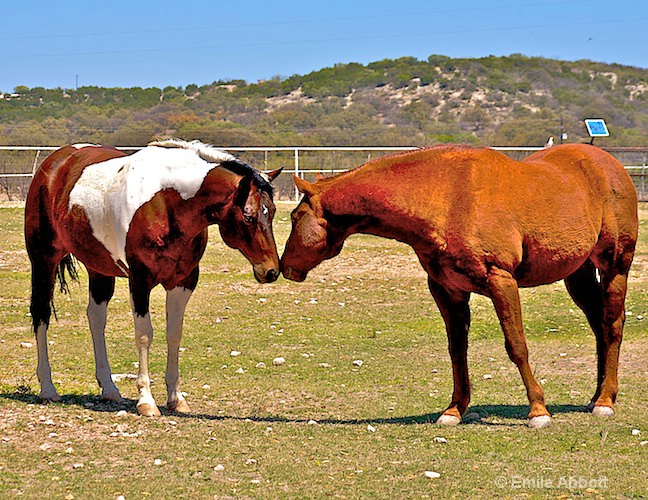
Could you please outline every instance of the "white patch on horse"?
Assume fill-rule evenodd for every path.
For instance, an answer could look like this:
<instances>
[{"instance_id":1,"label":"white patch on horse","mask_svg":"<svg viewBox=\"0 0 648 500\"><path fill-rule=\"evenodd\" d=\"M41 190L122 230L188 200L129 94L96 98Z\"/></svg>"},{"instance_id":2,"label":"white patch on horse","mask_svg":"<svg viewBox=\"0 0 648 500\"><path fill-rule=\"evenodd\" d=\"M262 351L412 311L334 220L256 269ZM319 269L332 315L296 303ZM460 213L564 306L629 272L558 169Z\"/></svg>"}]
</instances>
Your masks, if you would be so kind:
<instances>
[{"instance_id":1,"label":"white patch on horse","mask_svg":"<svg viewBox=\"0 0 648 500\"><path fill-rule=\"evenodd\" d=\"M94 235L111 254L115 262L120 260L128 266L125 253L126 237L135 213L142 205L151 200L156 193L168 188L175 189L184 200L190 199L196 194L210 170L217 167L220 163L210 163L198 155L196 150L178 147L161 147L149 146L129 156L116 158L87 166L70 193L68 210L75 205L82 207L86 212ZM235 158L221 151L220 161Z\"/></svg>"},{"instance_id":2,"label":"white patch on horse","mask_svg":"<svg viewBox=\"0 0 648 500\"><path fill-rule=\"evenodd\" d=\"M81 149L87 147L102 147L100 146L95 144L87 143L77 143L79 144L74 144L71 146L77 149Z\"/></svg>"},{"instance_id":3,"label":"white patch on horse","mask_svg":"<svg viewBox=\"0 0 648 500\"><path fill-rule=\"evenodd\" d=\"M267 215L269 211L266 205L262 205L262 211L263 215Z\"/></svg>"}]
</instances>

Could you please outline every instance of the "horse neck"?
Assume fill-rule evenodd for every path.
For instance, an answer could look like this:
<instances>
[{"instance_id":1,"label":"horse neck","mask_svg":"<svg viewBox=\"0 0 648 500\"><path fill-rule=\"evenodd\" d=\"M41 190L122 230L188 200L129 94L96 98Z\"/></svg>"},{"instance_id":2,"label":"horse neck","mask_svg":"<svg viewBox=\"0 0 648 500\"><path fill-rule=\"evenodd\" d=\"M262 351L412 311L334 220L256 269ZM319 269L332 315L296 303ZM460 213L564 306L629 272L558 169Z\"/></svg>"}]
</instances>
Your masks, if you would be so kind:
<instances>
[{"instance_id":1,"label":"horse neck","mask_svg":"<svg viewBox=\"0 0 648 500\"><path fill-rule=\"evenodd\" d=\"M195 196L182 206L177 215L189 226L193 226L196 234L211 224L223 222L227 209L234 201L240 176L221 168L215 168L209 172Z\"/></svg>"},{"instance_id":2,"label":"horse neck","mask_svg":"<svg viewBox=\"0 0 648 500\"><path fill-rule=\"evenodd\" d=\"M413 244L420 229L420 225L414 223L411 211L398 202L408 195L400 188L385 180L385 176L352 172L347 175L334 179L324 189L321 196L323 209L331 215L334 223L348 236L355 233L371 234Z\"/></svg>"}]
</instances>

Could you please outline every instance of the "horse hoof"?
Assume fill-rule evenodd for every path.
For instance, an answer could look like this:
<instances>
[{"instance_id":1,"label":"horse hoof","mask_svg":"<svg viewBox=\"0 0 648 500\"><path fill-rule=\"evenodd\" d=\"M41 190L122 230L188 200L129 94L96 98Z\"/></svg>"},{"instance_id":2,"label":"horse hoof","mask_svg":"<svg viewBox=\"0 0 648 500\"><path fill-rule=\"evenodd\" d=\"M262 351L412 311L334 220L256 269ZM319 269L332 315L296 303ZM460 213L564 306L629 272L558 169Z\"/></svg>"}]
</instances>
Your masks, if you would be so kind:
<instances>
[{"instance_id":1,"label":"horse hoof","mask_svg":"<svg viewBox=\"0 0 648 500\"><path fill-rule=\"evenodd\" d=\"M551 426L551 417L548 415L541 415L539 416L533 417L529 419L528 424L529 428L545 428Z\"/></svg>"},{"instance_id":2,"label":"horse hoof","mask_svg":"<svg viewBox=\"0 0 648 500\"><path fill-rule=\"evenodd\" d=\"M177 400L175 401L171 401L167 403L167 409L172 412L184 414L190 413L190 408L185 400Z\"/></svg>"},{"instance_id":3,"label":"horse hoof","mask_svg":"<svg viewBox=\"0 0 648 500\"><path fill-rule=\"evenodd\" d=\"M148 417L156 417L161 415L160 411L155 403L152 404L148 403L137 404L137 410L140 415Z\"/></svg>"},{"instance_id":4,"label":"horse hoof","mask_svg":"<svg viewBox=\"0 0 648 500\"><path fill-rule=\"evenodd\" d=\"M125 401L124 400L120 394L119 391L111 391L109 392L103 392L102 394L102 398L103 400L117 403L121 403Z\"/></svg>"},{"instance_id":5,"label":"horse hoof","mask_svg":"<svg viewBox=\"0 0 648 500\"><path fill-rule=\"evenodd\" d=\"M592 410L592 414L595 416L600 417L610 417L614 415L614 411L613 408L606 406L594 406Z\"/></svg>"},{"instance_id":6,"label":"horse hoof","mask_svg":"<svg viewBox=\"0 0 648 500\"><path fill-rule=\"evenodd\" d=\"M43 403L58 402L62 399L61 398L59 394L55 391L51 392L45 392L41 391L39 395L40 398Z\"/></svg>"},{"instance_id":7,"label":"horse hoof","mask_svg":"<svg viewBox=\"0 0 648 500\"><path fill-rule=\"evenodd\" d=\"M461 419L453 415L443 414L437 419L436 423L437 425L450 426L454 426L458 425L461 421Z\"/></svg>"}]
</instances>

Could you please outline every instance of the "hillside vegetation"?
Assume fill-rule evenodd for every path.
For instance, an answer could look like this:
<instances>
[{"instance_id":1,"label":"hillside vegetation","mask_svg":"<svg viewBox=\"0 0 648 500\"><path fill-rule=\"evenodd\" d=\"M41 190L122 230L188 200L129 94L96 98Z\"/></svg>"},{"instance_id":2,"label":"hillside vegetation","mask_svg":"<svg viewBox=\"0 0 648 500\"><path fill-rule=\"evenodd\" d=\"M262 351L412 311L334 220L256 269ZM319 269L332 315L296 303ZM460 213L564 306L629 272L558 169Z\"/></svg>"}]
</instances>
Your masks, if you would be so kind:
<instances>
[{"instance_id":1,"label":"hillside vegetation","mask_svg":"<svg viewBox=\"0 0 648 500\"><path fill-rule=\"evenodd\" d=\"M648 69L583 61L570 62L519 55L473 59L454 59L433 54L425 62L409 57L366 64L340 64L304 75L276 78L251 84L241 80L219 81L203 86L152 88L106 88L87 86L75 90L18 87L0 98L0 143L7 145L54 145L82 141L121 145L142 145L155 136L170 135L206 141L221 146L260 146L429 145L444 142L466 142L476 144L520 146L541 146L553 135L557 143L562 126L571 143L587 139L583 118L605 118L612 136L597 142L608 146L640 146L648 144Z\"/></svg>"}]
</instances>

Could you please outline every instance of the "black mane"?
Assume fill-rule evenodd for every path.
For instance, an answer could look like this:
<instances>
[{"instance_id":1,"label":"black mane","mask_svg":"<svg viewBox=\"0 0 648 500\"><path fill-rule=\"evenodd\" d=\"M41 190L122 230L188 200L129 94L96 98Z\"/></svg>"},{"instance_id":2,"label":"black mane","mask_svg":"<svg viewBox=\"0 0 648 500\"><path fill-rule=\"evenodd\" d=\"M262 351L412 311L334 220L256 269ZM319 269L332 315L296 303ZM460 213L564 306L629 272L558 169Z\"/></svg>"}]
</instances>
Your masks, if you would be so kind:
<instances>
[{"instance_id":1,"label":"black mane","mask_svg":"<svg viewBox=\"0 0 648 500\"><path fill-rule=\"evenodd\" d=\"M251 178L252 182L260 191L265 192L272 198L273 196L273 188L269 181L257 170L248 164L238 159L233 160L227 160L220 163L220 166L237 175L245 177Z\"/></svg>"}]
</instances>

